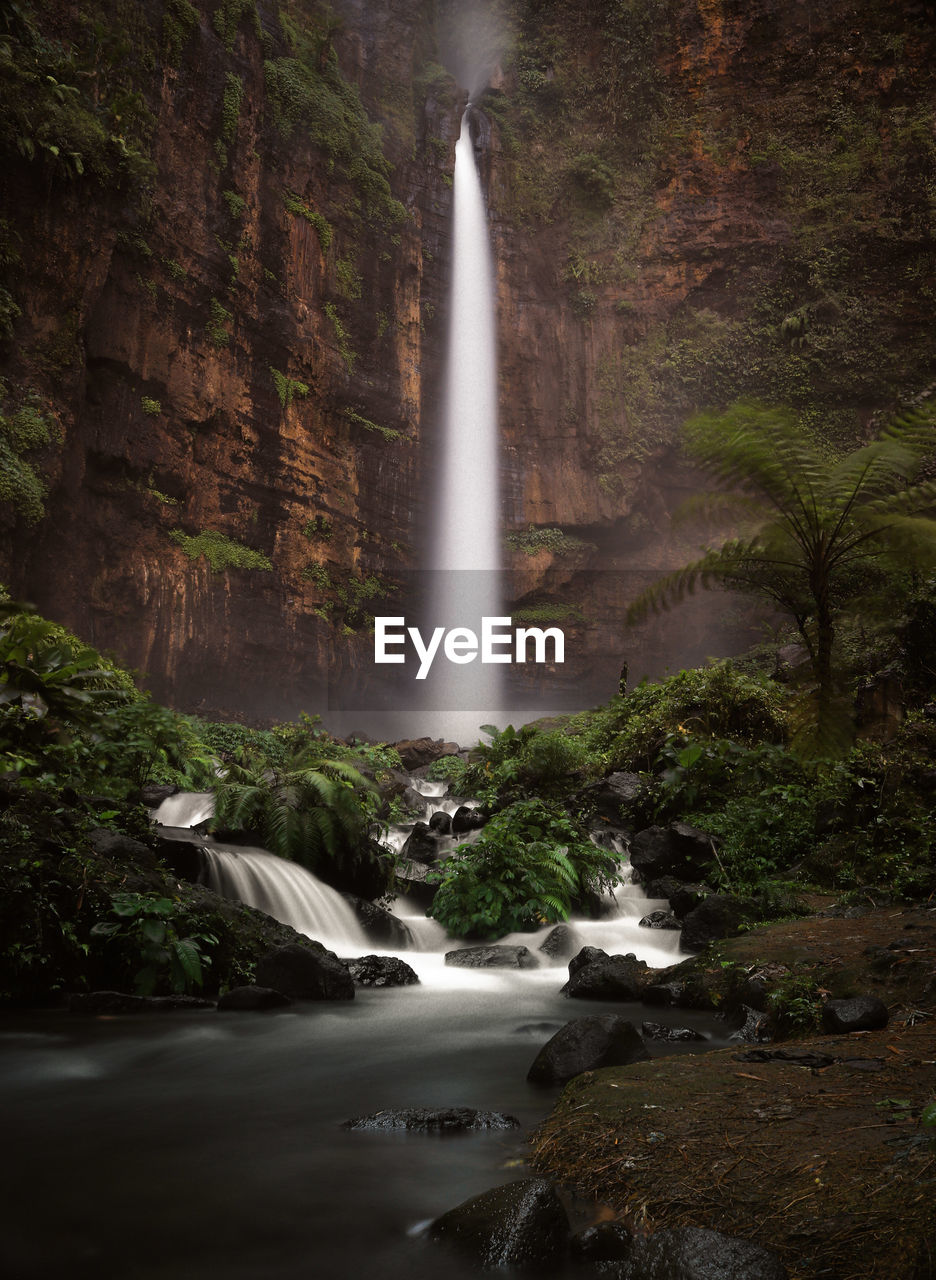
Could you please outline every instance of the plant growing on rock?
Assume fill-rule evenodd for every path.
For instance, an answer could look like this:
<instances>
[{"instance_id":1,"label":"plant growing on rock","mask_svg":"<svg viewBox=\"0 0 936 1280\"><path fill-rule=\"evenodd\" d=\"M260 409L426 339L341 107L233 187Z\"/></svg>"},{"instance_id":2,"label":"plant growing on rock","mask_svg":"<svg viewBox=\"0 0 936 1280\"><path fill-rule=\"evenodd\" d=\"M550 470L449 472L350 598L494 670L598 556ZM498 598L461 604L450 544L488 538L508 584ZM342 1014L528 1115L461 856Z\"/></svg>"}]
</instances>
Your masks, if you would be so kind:
<instances>
[{"instance_id":1,"label":"plant growing on rock","mask_svg":"<svg viewBox=\"0 0 936 1280\"><path fill-rule=\"evenodd\" d=\"M836 627L843 614L860 600L869 581L896 567L936 563L936 486L930 479L911 485L934 446L936 403L930 401L896 419L871 443L830 462L789 410L742 402L722 414L700 414L685 425L686 451L724 487L686 503L682 514L733 519L744 530L678 571L664 577L630 606L629 621L638 621L650 609L670 605L698 585L726 585L761 595L792 619L806 647L814 683L796 741L806 755L839 752L848 741L850 719L840 699L835 668Z\"/></svg>"}]
</instances>

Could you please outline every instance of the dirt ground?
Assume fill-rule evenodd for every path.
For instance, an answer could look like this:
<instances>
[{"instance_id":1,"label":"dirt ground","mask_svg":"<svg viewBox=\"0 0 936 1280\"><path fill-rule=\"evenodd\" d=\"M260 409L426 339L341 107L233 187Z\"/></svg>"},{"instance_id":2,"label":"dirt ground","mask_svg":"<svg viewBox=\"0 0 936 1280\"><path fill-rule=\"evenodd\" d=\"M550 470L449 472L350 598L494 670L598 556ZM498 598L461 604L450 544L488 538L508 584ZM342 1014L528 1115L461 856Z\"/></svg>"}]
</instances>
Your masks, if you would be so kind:
<instances>
[{"instance_id":1,"label":"dirt ground","mask_svg":"<svg viewBox=\"0 0 936 1280\"><path fill-rule=\"evenodd\" d=\"M703 1226L754 1240L779 1252L794 1280L928 1280L936 1275L936 1133L921 1126L921 1110L936 1099L936 909L891 907L854 918L820 916L768 926L719 945L716 952L691 962L698 980L709 982L715 1004L723 997L725 977L742 968L779 982L807 975L832 995L876 994L889 1006L890 1022L883 1031L813 1035L584 1073L571 1082L534 1138L534 1167L595 1202L595 1217L618 1217L636 1231L683 1225Z\"/></svg>"}]
</instances>

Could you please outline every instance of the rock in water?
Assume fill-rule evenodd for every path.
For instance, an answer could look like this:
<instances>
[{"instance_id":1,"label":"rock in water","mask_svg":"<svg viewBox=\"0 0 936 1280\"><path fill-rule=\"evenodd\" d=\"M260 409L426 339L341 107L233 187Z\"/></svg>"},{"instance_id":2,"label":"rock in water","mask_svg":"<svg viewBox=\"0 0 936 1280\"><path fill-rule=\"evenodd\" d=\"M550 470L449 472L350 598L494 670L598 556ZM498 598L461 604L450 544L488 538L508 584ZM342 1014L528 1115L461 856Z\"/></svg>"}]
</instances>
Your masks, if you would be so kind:
<instances>
[{"instance_id":1,"label":"rock in water","mask_svg":"<svg viewBox=\"0 0 936 1280\"><path fill-rule=\"evenodd\" d=\"M495 945L464 948L445 953L445 965L474 968L488 967L527 968L537 967L538 961L526 946Z\"/></svg>"},{"instance_id":2,"label":"rock in water","mask_svg":"<svg viewBox=\"0 0 936 1280\"><path fill-rule=\"evenodd\" d=\"M369 955L360 958L346 961L348 970L356 986L377 987L394 987L419 984L419 977L411 967L397 957Z\"/></svg>"},{"instance_id":3,"label":"rock in water","mask_svg":"<svg viewBox=\"0 0 936 1280\"><path fill-rule=\"evenodd\" d=\"M371 1131L400 1130L423 1132L462 1132L484 1130L508 1130L520 1127L516 1117L494 1112L486 1112L464 1107L444 1108L409 1108L387 1109L345 1121L341 1127L346 1129Z\"/></svg>"},{"instance_id":4,"label":"rock in water","mask_svg":"<svg viewBox=\"0 0 936 1280\"><path fill-rule=\"evenodd\" d=\"M560 992L573 998L620 1000L640 1000L648 969L646 963L631 956L615 955L594 961L576 969Z\"/></svg>"},{"instance_id":5,"label":"rock in water","mask_svg":"<svg viewBox=\"0 0 936 1280\"><path fill-rule=\"evenodd\" d=\"M572 956L580 947L578 936L570 926L563 924L558 924L549 933L537 949L552 959L562 959L568 956Z\"/></svg>"},{"instance_id":6,"label":"rock in water","mask_svg":"<svg viewBox=\"0 0 936 1280\"><path fill-rule=\"evenodd\" d=\"M378 944L394 950L411 948L415 942L408 926L389 911L367 900L349 893L343 893L342 897L349 903L365 930L368 940L373 944Z\"/></svg>"},{"instance_id":7,"label":"rock in water","mask_svg":"<svg viewBox=\"0 0 936 1280\"><path fill-rule=\"evenodd\" d=\"M317 944L291 943L275 949L263 957L256 966L256 985L272 988L296 999L327 1000L350 999L354 997L354 983L345 965L331 952Z\"/></svg>"},{"instance_id":8,"label":"rock in water","mask_svg":"<svg viewBox=\"0 0 936 1280\"><path fill-rule=\"evenodd\" d=\"M219 998L217 1006L219 1011L259 1011L286 1006L292 1003L291 999L279 991L266 987L247 985L231 989Z\"/></svg>"},{"instance_id":9,"label":"rock in water","mask_svg":"<svg viewBox=\"0 0 936 1280\"><path fill-rule=\"evenodd\" d=\"M564 1083L582 1072L608 1066L620 1066L650 1058L639 1033L632 1023L616 1015L607 1015L602 1017L590 1016L571 1020L544 1045L529 1070L527 1080L536 1084L553 1084Z\"/></svg>"},{"instance_id":10,"label":"rock in water","mask_svg":"<svg viewBox=\"0 0 936 1280\"><path fill-rule=\"evenodd\" d=\"M518 1267L554 1261L566 1250L569 1237L568 1219L552 1184L544 1179L527 1179L490 1190L465 1202L434 1221L429 1230L430 1238L451 1244L483 1268Z\"/></svg>"}]
</instances>

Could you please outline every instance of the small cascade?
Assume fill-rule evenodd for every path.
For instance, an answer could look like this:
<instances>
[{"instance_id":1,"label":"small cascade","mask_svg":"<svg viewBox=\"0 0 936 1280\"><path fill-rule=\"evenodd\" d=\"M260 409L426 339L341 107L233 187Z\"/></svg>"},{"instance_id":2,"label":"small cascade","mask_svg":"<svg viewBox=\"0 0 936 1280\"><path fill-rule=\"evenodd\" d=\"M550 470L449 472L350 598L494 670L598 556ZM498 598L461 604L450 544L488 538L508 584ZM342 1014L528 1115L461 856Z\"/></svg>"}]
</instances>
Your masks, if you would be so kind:
<instances>
[{"instance_id":1,"label":"small cascade","mask_svg":"<svg viewBox=\"0 0 936 1280\"><path fill-rule=\"evenodd\" d=\"M197 793L193 792L179 792L169 796L151 813L152 819L164 827L187 828L196 826L214 817L214 795L210 792Z\"/></svg>"},{"instance_id":2,"label":"small cascade","mask_svg":"<svg viewBox=\"0 0 936 1280\"><path fill-rule=\"evenodd\" d=\"M337 891L322 882L303 867L260 849L220 846L208 843L206 849L209 887L222 896L245 903L262 911L333 950L357 955L369 949L368 939L354 911Z\"/></svg>"}]
</instances>

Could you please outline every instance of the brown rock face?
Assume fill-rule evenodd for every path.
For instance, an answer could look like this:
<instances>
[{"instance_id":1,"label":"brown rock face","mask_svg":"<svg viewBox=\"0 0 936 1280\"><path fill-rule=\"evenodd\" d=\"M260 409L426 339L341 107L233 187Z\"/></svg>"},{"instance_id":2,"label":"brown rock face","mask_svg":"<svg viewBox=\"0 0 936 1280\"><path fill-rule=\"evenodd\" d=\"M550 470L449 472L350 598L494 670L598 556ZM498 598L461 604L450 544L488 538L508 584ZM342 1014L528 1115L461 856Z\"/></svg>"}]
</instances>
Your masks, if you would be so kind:
<instances>
[{"instance_id":1,"label":"brown rock face","mask_svg":"<svg viewBox=\"0 0 936 1280\"><path fill-rule=\"evenodd\" d=\"M3 358L10 410L32 390L58 417L64 440L40 460L49 488L45 518L33 528L8 524L1 568L14 591L146 674L155 695L177 706L222 716L281 717L326 709L329 690L366 670L372 658L366 620L404 573L421 563L433 477L445 321L452 155L462 101L438 61L435 0L340 0L333 21L311 0L256 6L141 3L128 27L120 5L102 0L94 8L108 35L93 45L79 5L58 4L29 19L76 52L72 77L117 147L130 115L123 87L151 114L145 146L156 167L151 188L62 170L7 147L0 245L16 244L21 262L5 280L21 310ZM693 554L699 535L671 532L669 514L698 483L674 450L686 414L751 394L808 411L833 443L859 436L875 412L929 382L936 368L936 338L926 320L932 290L933 20L931 6L753 3L665 0L629 7L531 3L511 9L512 42L481 105L479 148L489 194L498 279L503 481L514 601L541 620L544 608L569 631L567 668L525 673L530 694L588 699L613 692L623 658L634 677L716 652L725 608L716 602L634 639L624 633L623 605L652 574ZM384 131L376 140L360 109Z\"/></svg>"}]
</instances>

